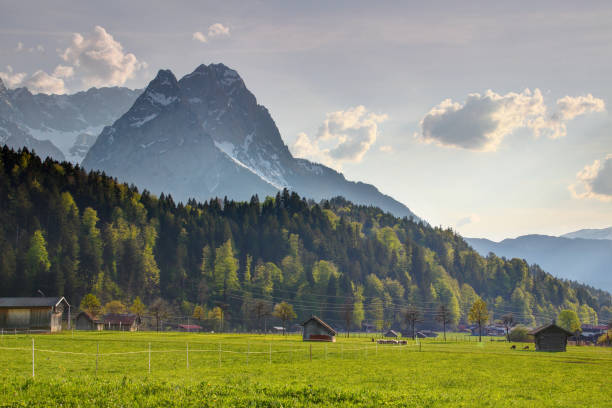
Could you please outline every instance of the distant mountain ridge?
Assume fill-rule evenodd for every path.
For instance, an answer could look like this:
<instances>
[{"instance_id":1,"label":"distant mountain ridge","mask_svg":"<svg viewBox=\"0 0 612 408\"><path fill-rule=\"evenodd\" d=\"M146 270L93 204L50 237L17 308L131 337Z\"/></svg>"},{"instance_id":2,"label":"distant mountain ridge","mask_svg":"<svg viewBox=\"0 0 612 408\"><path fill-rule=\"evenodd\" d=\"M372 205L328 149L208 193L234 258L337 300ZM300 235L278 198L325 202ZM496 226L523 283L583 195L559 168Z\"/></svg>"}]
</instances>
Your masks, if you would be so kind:
<instances>
[{"instance_id":1,"label":"distant mountain ridge","mask_svg":"<svg viewBox=\"0 0 612 408\"><path fill-rule=\"evenodd\" d=\"M573 239L577 238L586 239L595 239L612 240L612 227L607 228L599 229L583 229L565 234L560 237Z\"/></svg>"},{"instance_id":2,"label":"distant mountain ridge","mask_svg":"<svg viewBox=\"0 0 612 408\"><path fill-rule=\"evenodd\" d=\"M256 194L267 196L285 188L299 192L303 196L319 200L341 195L356 203L376 206L397 216L415 216L405 205L381 193L373 185L345 180L343 175L328 167L302 159L294 158L285 144L268 110L259 104L236 71L222 64L211 64L198 66L193 72L178 80L170 70L161 70L134 103L132 107L111 126L105 127L81 164L86 168L101 170L124 181L132 182L155 193L169 193L178 200L185 201L190 198L206 200L214 196L245 200Z\"/></svg>"},{"instance_id":3,"label":"distant mountain ridge","mask_svg":"<svg viewBox=\"0 0 612 408\"><path fill-rule=\"evenodd\" d=\"M512 239L505 239L499 242L495 242L487 239L477 238L464 238L470 245L484 257L491 252L499 256L524 259L531 263L539 264L543 269L557 277L586 283L601 289L612 291L612 241L604 239L589 239L558 237L534 234L522 236Z\"/></svg>"},{"instance_id":4,"label":"distant mountain ridge","mask_svg":"<svg viewBox=\"0 0 612 408\"><path fill-rule=\"evenodd\" d=\"M7 89L0 78L0 142L14 148L26 147L33 149L43 157L48 156L58 160L68 160L74 163L79 163L103 127L113 122L129 108L141 91L121 87L95 88L73 94L60 95L32 94L27 88Z\"/></svg>"}]
</instances>

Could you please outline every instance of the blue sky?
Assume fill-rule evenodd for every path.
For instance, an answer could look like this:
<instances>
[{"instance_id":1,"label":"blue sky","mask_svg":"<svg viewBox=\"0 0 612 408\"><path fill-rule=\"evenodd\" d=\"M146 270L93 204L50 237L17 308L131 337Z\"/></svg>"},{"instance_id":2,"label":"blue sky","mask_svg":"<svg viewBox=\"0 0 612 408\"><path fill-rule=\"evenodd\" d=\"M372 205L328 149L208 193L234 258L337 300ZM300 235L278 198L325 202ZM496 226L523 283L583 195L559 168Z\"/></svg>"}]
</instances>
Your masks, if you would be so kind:
<instances>
[{"instance_id":1,"label":"blue sky","mask_svg":"<svg viewBox=\"0 0 612 408\"><path fill-rule=\"evenodd\" d=\"M268 107L291 151L341 169L348 178L372 183L435 225L452 226L464 235L499 239L530 233L559 234L582 228L600 228L612 225L612 80L612 5L608 2L513 2L509 4L466 2L384 2L373 6L366 2L204 2L110 1L104 2L12 2L1 0L0 33L0 71L5 83L44 92L72 92L92 86L119 85L142 88L160 69L170 68L180 77L202 63L222 62L237 70L260 103Z\"/></svg>"}]
</instances>

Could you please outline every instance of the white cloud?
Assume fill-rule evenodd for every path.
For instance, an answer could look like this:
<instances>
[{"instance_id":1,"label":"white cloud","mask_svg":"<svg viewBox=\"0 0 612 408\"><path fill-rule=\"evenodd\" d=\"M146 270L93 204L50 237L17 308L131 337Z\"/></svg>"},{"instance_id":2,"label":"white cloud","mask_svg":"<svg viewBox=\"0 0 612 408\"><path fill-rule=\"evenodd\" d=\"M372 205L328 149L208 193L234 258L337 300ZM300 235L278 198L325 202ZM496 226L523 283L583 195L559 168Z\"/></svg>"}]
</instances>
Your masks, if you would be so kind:
<instances>
[{"instance_id":1,"label":"white cloud","mask_svg":"<svg viewBox=\"0 0 612 408\"><path fill-rule=\"evenodd\" d=\"M205 35L201 32L197 31L198 32L194 32L192 36L192 39L200 42L205 43L207 42L207 39Z\"/></svg>"},{"instance_id":2,"label":"white cloud","mask_svg":"<svg viewBox=\"0 0 612 408\"><path fill-rule=\"evenodd\" d=\"M455 225L459 228L467 225L476 223L480 222L480 217L475 214L471 214L458 220Z\"/></svg>"},{"instance_id":3,"label":"white cloud","mask_svg":"<svg viewBox=\"0 0 612 408\"><path fill-rule=\"evenodd\" d=\"M14 73L12 66L7 66L7 72L0 72L0 77L7 87L8 88L26 87L33 93L62 94L66 92L64 81L57 74L59 68L60 72L69 67L58 66L52 76L42 70L38 70L28 77L26 73Z\"/></svg>"},{"instance_id":4,"label":"white cloud","mask_svg":"<svg viewBox=\"0 0 612 408\"><path fill-rule=\"evenodd\" d=\"M291 148L295 155L321 162L329 166L340 169L344 162L360 162L376 140L378 133L378 124L387 119L387 115L382 114L368 113L364 106L359 106L343 111L328 113L316 136L312 138L301 132Z\"/></svg>"},{"instance_id":5,"label":"white cloud","mask_svg":"<svg viewBox=\"0 0 612 408\"><path fill-rule=\"evenodd\" d=\"M8 65L6 67L7 72L0 71L0 78L4 83L7 88L15 88L23 85L23 82L27 75L26 73L14 73L12 66Z\"/></svg>"},{"instance_id":6,"label":"white cloud","mask_svg":"<svg viewBox=\"0 0 612 408\"><path fill-rule=\"evenodd\" d=\"M74 67L70 66L59 65L54 69L53 76L60 78L69 78L73 76L74 74Z\"/></svg>"},{"instance_id":7,"label":"white cloud","mask_svg":"<svg viewBox=\"0 0 612 408\"><path fill-rule=\"evenodd\" d=\"M88 87L95 86L121 86L129 79L133 77L136 71L146 67L145 63L138 60L134 54L124 52L122 45L117 41L102 27L96 26L93 32L85 36L79 33L74 33L71 45L63 51L62 58L74 67L84 86Z\"/></svg>"},{"instance_id":8,"label":"white cloud","mask_svg":"<svg viewBox=\"0 0 612 408\"><path fill-rule=\"evenodd\" d=\"M230 28L220 23L215 23L208 27L207 35L200 31L197 31L192 34L192 39L199 42L204 43L208 42L209 38L224 36L230 36Z\"/></svg>"},{"instance_id":9,"label":"white cloud","mask_svg":"<svg viewBox=\"0 0 612 408\"><path fill-rule=\"evenodd\" d=\"M229 27L227 27L220 23L217 23L210 25L208 29L208 37L224 36L228 36L230 35L230 31Z\"/></svg>"},{"instance_id":10,"label":"white cloud","mask_svg":"<svg viewBox=\"0 0 612 408\"><path fill-rule=\"evenodd\" d=\"M589 112L602 112L605 108L604 101L591 95L575 97L566 96L558 100L554 113L548 113L541 91L536 88L533 92L528 89L520 93L509 92L503 96L488 89L483 96L477 93L469 94L463 105L448 98L430 110L420 123L421 132L416 134L417 138L426 143L434 143L441 146L461 148L477 151L495 151L504 138L520 128L529 128L535 136L545 135L551 138L566 136L566 121Z\"/></svg>"},{"instance_id":11,"label":"white cloud","mask_svg":"<svg viewBox=\"0 0 612 408\"><path fill-rule=\"evenodd\" d=\"M569 190L575 198L591 198L603 201L612 201L612 154L608 154L603 160L595 160L591 165L587 165L576 175L577 179L575 183L569 186Z\"/></svg>"},{"instance_id":12,"label":"white cloud","mask_svg":"<svg viewBox=\"0 0 612 408\"><path fill-rule=\"evenodd\" d=\"M24 84L31 92L35 93L58 94L63 94L66 92L65 85L63 79L50 75L43 71L42 70L38 70L27 79Z\"/></svg>"},{"instance_id":13,"label":"white cloud","mask_svg":"<svg viewBox=\"0 0 612 408\"><path fill-rule=\"evenodd\" d=\"M384 146L380 146L379 149L381 152L388 153L393 153L394 151L393 147L389 145L382 145Z\"/></svg>"}]
</instances>

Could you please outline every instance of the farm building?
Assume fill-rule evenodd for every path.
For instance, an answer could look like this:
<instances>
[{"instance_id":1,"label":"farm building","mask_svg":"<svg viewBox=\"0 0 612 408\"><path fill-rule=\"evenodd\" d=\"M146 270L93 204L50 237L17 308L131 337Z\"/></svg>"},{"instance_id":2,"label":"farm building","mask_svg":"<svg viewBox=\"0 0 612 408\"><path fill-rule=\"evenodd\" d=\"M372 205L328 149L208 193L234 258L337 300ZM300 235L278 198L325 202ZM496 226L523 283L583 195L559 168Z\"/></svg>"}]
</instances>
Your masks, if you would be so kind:
<instances>
[{"instance_id":1,"label":"farm building","mask_svg":"<svg viewBox=\"0 0 612 408\"><path fill-rule=\"evenodd\" d=\"M178 330L182 332L200 332L204 329L200 326L195 324L179 324L178 326Z\"/></svg>"},{"instance_id":2,"label":"farm building","mask_svg":"<svg viewBox=\"0 0 612 408\"><path fill-rule=\"evenodd\" d=\"M77 315L75 323L75 328L78 330L91 330L100 331L104 329L104 322L87 312L83 311Z\"/></svg>"},{"instance_id":3,"label":"farm building","mask_svg":"<svg viewBox=\"0 0 612 408\"><path fill-rule=\"evenodd\" d=\"M557 352L566 351L567 339L574 334L558 326L553 321L553 323L540 327L529 332L529 334L534 336L536 351L546 351Z\"/></svg>"},{"instance_id":4,"label":"farm building","mask_svg":"<svg viewBox=\"0 0 612 408\"><path fill-rule=\"evenodd\" d=\"M4 298L0 298L0 328L4 329L29 330L42 330L54 332L61 331L62 327L62 317L64 312L70 313L70 306L64 297L8 297Z\"/></svg>"},{"instance_id":5,"label":"farm building","mask_svg":"<svg viewBox=\"0 0 612 408\"><path fill-rule=\"evenodd\" d=\"M438 333L435 332L431 330L420 330L419 333L423 334L425 337L432 338L438 337Z\"/></svg>"},{"instance_id":6,"label":"farm building","mask_svg":"<svg viewBox=\"0 0 612 408\"><path fill-rule=\"evenodd\" d=\"M312 316L302 324L303 328L303 341L320 341L335 342L335 337L337 332L326 323L316 316Z\"/></svg>"},{"instance_id":7,"label":"farm building","mask_svg":"<svg viewBox=\"0 0 612 408\"><path fill-rule=\"evenodd\" d=\"M140 323L140 319L137 315L133 314L107 314L103 316L104 329L108 330L125 331L137 331Z\"/></svg>"},{"instance_id":8,"label":"farm building","mask_svg":"<svg viewBox=\"0 0 612 408\"><path fill-rule=\"evenodd\" d=\"M393 330L388 330L384 335L384 337L398 338L401 337L401 334Z\"/></svg>"}]
</instances>

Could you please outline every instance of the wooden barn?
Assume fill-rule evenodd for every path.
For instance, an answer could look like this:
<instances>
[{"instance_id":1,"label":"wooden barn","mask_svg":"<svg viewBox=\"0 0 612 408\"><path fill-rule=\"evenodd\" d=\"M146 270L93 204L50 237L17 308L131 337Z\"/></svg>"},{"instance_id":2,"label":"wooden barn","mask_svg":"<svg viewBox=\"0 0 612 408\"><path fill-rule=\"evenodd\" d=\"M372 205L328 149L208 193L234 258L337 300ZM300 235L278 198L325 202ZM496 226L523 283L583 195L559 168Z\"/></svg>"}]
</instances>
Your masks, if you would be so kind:
<instances>
[{"instance_id":1,"label":"wooden barn","mask_svg":"<svg viewBox=\"0 0 612 408\"><path fill-rule=\"evenodd\" d=\"M397 338L401 337L401 334L393 330L388 330L384 335L384 337L393 338Z\"/></svg>"},{"instance_id":2,"label":"wooden barn","mask_svg":"<svg viewBox=\"0 0 612 408\"><path fill-rule=\"evenodd\" d=\"M140 323L140 319L137 315L133 314L107 314L103 316L104 330L127 331L137 331Z\"/></svg>"},{"instance_id":3,"label":"wooden barn","mask_svg":"<svg viewBox=\"0 0 612 408\"><path fill-rule=\"evenodd\" d=\"M178 330L182 332L200 332L204 330L201 326L194 324L179 324L178 326Z\"/></svg>"},{"instance_id":4,"label":"wooden barn","mask_svg":"<svg viewBox=\"0 0 612 408\"><path fill-rule=\"evenodd\" d=\"M75 325L76 330L85 330L102 331L104 328L104 322L100 319L99 319L87 312L83 311L78 314L76 318Z\"/></svg>"},{"instance_id":5,"label":"wooden barn","mask_svg":"<svg viewBox=\"0 0 612 408\"><path fill-rule=\"evenodd\" d=\"M553 321L553 323L540 327L529 332L529 334L534 336L536 351L562 352L566 352L567 339L574 334L558 326Z\"/></svg>"},{"instance_id":6,"label":"wooden barn","mask_svg":"<svg viewBox=\"0 0 612 408\"><path fill-rule=\"evenodd\" d=\"M336 341L335 337L338 333L326 323L316 316L313 316L301 324L303 327L303 341L319 341L334 342Z\"/></svg>"},{"instance_id":7,"label":"wooden barn","mask_svg":"<svg viewBox=\"0 0 612 408\"><path fill-rule=\"evenodd\" d=\"M64 297L6 297L0 299L0 328L4 330L41 330L53 332L61 331L62 327L62 317L64 312L70 313L70 306Z\"/></svg>"}]
</instances>

